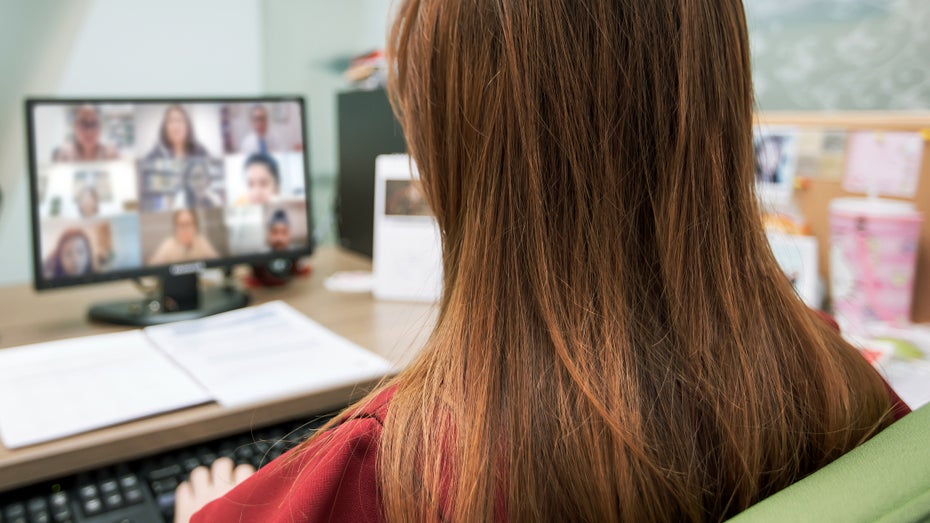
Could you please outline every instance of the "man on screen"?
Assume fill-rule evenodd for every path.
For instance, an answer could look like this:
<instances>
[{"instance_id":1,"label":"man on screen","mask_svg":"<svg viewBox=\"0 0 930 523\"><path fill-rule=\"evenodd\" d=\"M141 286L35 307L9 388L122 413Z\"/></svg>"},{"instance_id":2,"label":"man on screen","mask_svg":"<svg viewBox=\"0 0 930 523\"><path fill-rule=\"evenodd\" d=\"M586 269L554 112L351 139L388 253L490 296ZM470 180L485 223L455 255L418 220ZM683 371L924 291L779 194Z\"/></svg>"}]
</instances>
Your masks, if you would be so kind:
<instances>
[{"instance_id":1,"label":"man on screen","mask_svg":"<svg viewBox=\"0 0 930 523\"><path fill-rule=\"evenodd\" d=\"M287 213L284 209L277 209L272 214L268 224L266 242L272 251L285 251L289 249L291 240L290 222Z\"/></svg>"},{"instance_id":2,"label":"man on screen","mask_svg":"<svg viewBox=\"0 0 930 523\"><path fill-rule=\"evenodd\" d=\"M267 108L263 105L254 105L250 111L250 118L251 132L245 136L240 145L240 153L249 155L254 154L260 154L267 155L274 151L280 150L280 142L273 134L269 132L269 116Z\"/></svg>"}]
</instances>

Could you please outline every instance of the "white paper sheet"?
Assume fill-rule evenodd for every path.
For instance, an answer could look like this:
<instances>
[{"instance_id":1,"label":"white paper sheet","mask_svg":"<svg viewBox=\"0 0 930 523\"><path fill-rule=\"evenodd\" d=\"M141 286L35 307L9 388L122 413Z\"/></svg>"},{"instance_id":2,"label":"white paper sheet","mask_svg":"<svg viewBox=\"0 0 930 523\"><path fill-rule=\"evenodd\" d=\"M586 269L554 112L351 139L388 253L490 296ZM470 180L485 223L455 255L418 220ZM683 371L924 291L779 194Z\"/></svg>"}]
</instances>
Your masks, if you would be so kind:
<instances>
[{"instance_id":1,"label":"white paper sheet","mask_svg":"<svg viewBox=\"0 0 930 523\"><path fill-rule=\"evenodd\" d=\"M7 448L17 448L135 419L210 401L209 394L154 347L142 332L136 331L70 339L0 350L0 437Z\"/></svg>"},{"instance_id":2,"label":"white paper sheet","mask_svg":"<svg viewBox=\"0 0 930 523\"><path fill-rule=\"evenodd\" d=\"M882 370L889 384L906 404L913 410L917 409L930 402L930 362L925 361L907 362L893 360L885 365Z\"/></svg>"},{"instance_id":3,"label":"white paper sheet","mask_svg":"<svg viewBox=\"0 0 930 523\"><path fill-rule=\"evenodd\" d=\"M146 328L146 332L162 351L184 368L224 406L239 406L293 394L325 390L334 387L359 383L384 376L392 368L388 361L342 338L280 301L263 304L202 319Z\"/></svg>"}]
</instances>

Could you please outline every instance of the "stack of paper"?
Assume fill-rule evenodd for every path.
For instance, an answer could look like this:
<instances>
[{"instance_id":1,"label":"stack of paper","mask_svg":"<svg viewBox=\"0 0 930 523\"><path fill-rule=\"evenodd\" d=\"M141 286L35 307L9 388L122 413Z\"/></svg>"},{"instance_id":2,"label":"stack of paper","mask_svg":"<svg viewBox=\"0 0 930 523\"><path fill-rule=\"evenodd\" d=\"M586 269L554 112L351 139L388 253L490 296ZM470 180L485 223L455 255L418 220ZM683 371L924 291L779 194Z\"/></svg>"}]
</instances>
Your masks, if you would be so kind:
<instances>
[{"instance_id":1,"label":"stack of paper","mask_svg":"<svg viewBox=\"0 0 930 523\"><path fill-rule=\"evenodd\" d=\"M280 301L211 317L116 334L86 337L0 350L0 437L7 448L16 448L214 400L225 406L239 406L293 394L319 391L378 379L392 370L389 362L340 337Z\"/></svg>"},{"instance_id":2,"label":"stack of paper","mask_svg":"<svg viewBox=\"0 0 930 523\"><path fill-rule=\"evenodd\" d=\"M0 350L0 437L7 448L14 448L62 437L159 413L208 402L212 399L205 390L155 348L141 331L86 337Z\"/></svg>"},{"instance_id":3,"label":"stack of paper","mask_svg":"<svg viewBox=\"0 0 930 523\"><path fill-rule=\"evenodd\" d=\"M387 361L338 336L282 302L278 301L198 320L147 328L146 333L159 348L207 389L216 401L225 406L239 406L295 393L310 392L380 378L390 371L391 367Z\"/></svg>"}]
</instances>

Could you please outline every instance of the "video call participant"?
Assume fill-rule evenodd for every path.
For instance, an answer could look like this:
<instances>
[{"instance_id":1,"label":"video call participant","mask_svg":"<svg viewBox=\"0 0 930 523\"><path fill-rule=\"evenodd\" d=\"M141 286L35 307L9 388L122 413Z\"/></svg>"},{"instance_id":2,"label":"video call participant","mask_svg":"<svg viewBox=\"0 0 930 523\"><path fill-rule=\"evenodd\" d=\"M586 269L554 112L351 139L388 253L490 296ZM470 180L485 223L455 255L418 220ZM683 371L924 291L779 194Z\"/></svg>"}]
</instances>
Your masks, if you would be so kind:
<instances>
[{"instance_id":1,"label":"video call participant","mask_svg":"<svg viewBox=\"0 0 930 523\"><path fill-rule=\"evenodd\" d=\"M236 201L238 205L259 205L276 201L280 192L280 174L278 165L273 157L259 153L249 156L244 165L244 169L246 181L246 193Z\"/></svg>"},{"instance_id":2,"label":"video call participant","mask_svg":"<svg viewBox=\"0 0 930 523\"><path fill-rule=\"evenodd\" d=\"M172 159L183 159L193 157L204 157L208 155L206 148L198 141L190 117L184 108L179 105L171 105L166 109L160 126L158 142L148 154L145 160Z\"/></svg>"},{"instance_id":3,"label":"video call participant","mask_svg":"<svg viewBox=\"0 0 930 523\"><path fill-rule=\"evenodd\" d=\"M91 242L85 232L80 229L74 228L65 231L59 238L54 250L46 260L44 270L46 278L51 279L88 275L93 272L93 255Z\"/></svg>"},{"instance_id":4,"label":"video call participant","mask_svg":"<svg viewBox=\"0 0 930 523\"><path fill-rule=\"evenodd\" d=\"M101 142L101 121L99 111L94 105L81 105L74 110L73 142L64 144L54 150L52 161L65 162L110 160L118 158L118 151L113 147Z\"/></svg>"},{"instance_id":5,"label":"video call participant","mask_svg":"<svg viewBox=\"0 0 930 523\"><path fill-rule=\"evenodd\" d=\"M273 151L279 151L281 148L281 142L270 130L268 109L263 105L254 105L250 110L250 119L251 131L243 139L240 145L239 152L247 155L256 154L261 154L268 155Z\"/></svg>"},{"instance_id":6,"label":"video call participant","mask_svg":"<svg viewBox=\"0 0 930 523\"><path fill-rule=\"evenodd\" d=\"M175 198L175 208L209 208L220 207L224 205L224 200L218 193L211 188L211 183L208 163L203 160L191 160L186 163L184 172L182 188Z\"/></svg>"},{"instance_id":7,"label":"video call participant","mask_svg":"<svg viewBox=\"0 0 930 523\"><path fill-rule=\"evenodd\" d=\"M159 265L215 258L220 256L207 238L200 234L198 217L194 211L187 209L183 209L173 212L173 235L165 238L149 261L149 265Z\"/></svg>"},{"instance_id":8,"label":"video call participant","mask_svg":"<svg viewBox=\"0 0 930 523\"><path fill-rule=\"evenodd\" d=\"M287 212L283 209L277 209L272 214L268 222L266 242L272 251L284 251L289 249L291 241L290 221L288 217Z\"/></svg>"},{"instance_id":9,"label":"video call participant","mask_svg":"<svg viewBox=\"0 0 930 523\"><path fill-rule=\"evenodd\" d=\"M235 483L243 482L193 516L193 521L409 522L568 521L615 522L722 521L818 470L888 426L907 411L870 364L826 320L803 304L776 263L763 230L755 190L752 142L754 104L748 32L741 0L472 0L404 0L396 5L397 19L387 43L389 90L442 238L443 284L436 324L414 360L395 377L322 428L310 440L253 474L227 460L196 470L177 490L178 522Z\"/></svg>"},{"instance_id":10,"label":"video call participant","mask_svg":"<svg viewBox=\"0 0 930 523\"><path fill-rule=\"evenodd\" d=\"M109 221L104 220L99 222L95 228L96 246L96 253L94 257L96 262L97 272L107 272L111 270L116 259L116 252L114 248L112 228Z\"/></svg>"},{"instance_id":11,"label":"video call participant","mask_svg":"<svg viewBox=\"0 0 930 523\"><path fill-rule=\"evenodd\" d=\"M75 200L79 214L81 218L89 218L96 217L99 213L99 197L95 188L86 184L79 192Z\"/></svg>"}]
</instances>

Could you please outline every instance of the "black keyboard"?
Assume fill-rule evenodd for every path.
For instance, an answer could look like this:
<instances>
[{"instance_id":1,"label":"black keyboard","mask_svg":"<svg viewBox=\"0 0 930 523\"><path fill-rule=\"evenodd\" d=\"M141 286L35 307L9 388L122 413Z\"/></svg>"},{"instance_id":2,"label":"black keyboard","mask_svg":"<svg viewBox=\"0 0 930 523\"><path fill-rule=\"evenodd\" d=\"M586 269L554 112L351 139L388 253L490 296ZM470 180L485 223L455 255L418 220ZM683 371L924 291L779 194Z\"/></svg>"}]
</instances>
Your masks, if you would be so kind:
<instances>
[{"instance_id":1,"label":"black keyboard","mask_svg":"<svg viewBox=\"0 0 930 523\"><path fill-rule=\"evenodd\" d=\"M174 513L174 492L179 483L187 478L191 470L201 465L210 465L216 459L224 456L232 458L238 464L247 463L260 468L305 439L336 413L316 417L310 422L304 420L285 423L171 451L154 456L78 474L56 481L46 482L0 494L0 523L159 523L172 522Z\"/></svg>"}]
</instances>

